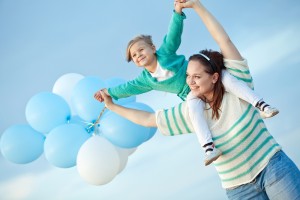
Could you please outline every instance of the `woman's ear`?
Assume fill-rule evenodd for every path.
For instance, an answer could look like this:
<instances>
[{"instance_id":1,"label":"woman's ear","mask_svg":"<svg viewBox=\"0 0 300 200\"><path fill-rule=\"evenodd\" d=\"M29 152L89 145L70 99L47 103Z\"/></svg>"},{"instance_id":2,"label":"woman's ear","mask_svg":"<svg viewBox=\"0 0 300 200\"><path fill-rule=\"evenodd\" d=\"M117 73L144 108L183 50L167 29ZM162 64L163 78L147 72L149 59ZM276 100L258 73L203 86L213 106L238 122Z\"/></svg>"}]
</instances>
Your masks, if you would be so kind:
<instances>
[{"instance_id":1,"label":"woman's ear","mask_svg":"<svg viewBox=\"0 0 300 200\"><path fill-rule=\"evenodd\" d=\"M216 83L218 81L219 77L219 73L216 73L216 72L212 75L212 79L213 83Z\"/></svg>"}]
</instances>

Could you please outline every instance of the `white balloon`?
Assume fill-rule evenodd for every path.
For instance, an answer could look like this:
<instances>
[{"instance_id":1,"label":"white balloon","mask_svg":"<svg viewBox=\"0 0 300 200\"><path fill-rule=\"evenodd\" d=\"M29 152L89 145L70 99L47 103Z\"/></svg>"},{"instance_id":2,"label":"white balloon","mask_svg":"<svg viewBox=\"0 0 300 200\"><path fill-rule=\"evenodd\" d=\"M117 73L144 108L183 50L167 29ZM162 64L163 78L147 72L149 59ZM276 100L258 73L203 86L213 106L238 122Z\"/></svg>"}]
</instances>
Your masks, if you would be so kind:
<instances>
[{"instance_id":1,"label":"white balloon","mask_svg":"<svg viewBox=\"0 0 300 200\"><path fill-rule=\"evenodd\" d=\"M77 169L80 175L84 180L90 184L95 185L103 185L113 180L119 171L120 167L120 158L119 154L114 146L108 141L104 138L100 136L96 135L88 139L81 147L78 153L77 158Z\"/></svg>"},{"instance_id":2,"label":"white balloon","mask_svg":"<svg viewBox=\"0 0 300 200\"><path fill-rule=\"evenodd\" d=\"M126 167L128 160L128 153L126 149L115 146L116 149L119 155L120 160L120 164L118 172L118 174Z\"/></svg>"},{"instance_id":3,"label":"white balloon","mask_svg":"<svg viewBox=\"0 0 300 200\"><path fill-rule=\"evenodd\" d=\"M53 87L52 92L59 95L63 97L69 105L71 109L71 112L73 115L76 114L75 109L73 109L71 102L71 97L72 91L74 87L80 80L84 78L84 76L80 74L76 73L67 73L69 74L64 74L64 75L57 79Z\"/></svg>"},{"instance_id":4,"label":"white balloon","mask_svg":"<svg viewBox=\"0 0 300 200\"><path fill-rule=\"evenodd\" d=\"M133 148L123 148L119 147L121 150L122 148L122 151L126 152L127 156L129 156L134 153L137 149L137 147Z\"/></svg>"}]
</instances>

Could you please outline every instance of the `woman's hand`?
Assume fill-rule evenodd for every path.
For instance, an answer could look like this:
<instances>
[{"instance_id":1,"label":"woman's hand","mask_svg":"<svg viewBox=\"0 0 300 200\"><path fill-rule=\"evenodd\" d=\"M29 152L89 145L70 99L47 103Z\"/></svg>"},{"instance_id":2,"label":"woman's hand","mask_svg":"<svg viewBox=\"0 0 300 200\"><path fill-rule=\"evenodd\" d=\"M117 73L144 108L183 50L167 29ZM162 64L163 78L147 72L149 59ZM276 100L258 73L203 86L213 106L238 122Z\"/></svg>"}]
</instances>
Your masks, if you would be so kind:
<instances>
[{"instance_id":1,"label":"woman's hand","mask_svg":"<svg viewBox=\"0 0 300 200\"><path fill-rule=\"evenodd\" d=\"M99 92L103 100L101 101L104 102L106 107L109 109L110 109L113 104L114 106L113 100L112 102L112 97L110 96L106 93L105 92L104 90L100 90Z\"/></svg>"},{"instance_id":2,"label":"woman's hand","mask_svg":"<svg viewBox=\"0 0 300 200\"><path fill-rule=\"evenodd\" d=\"M102 102L104 101L103 96L101 93L101 91L107 95L108 96L110 96L106 88L105 88L103 89L102 89L98 91L94 94L94 98L99 101Z\"/></svg>"}]
</instances>

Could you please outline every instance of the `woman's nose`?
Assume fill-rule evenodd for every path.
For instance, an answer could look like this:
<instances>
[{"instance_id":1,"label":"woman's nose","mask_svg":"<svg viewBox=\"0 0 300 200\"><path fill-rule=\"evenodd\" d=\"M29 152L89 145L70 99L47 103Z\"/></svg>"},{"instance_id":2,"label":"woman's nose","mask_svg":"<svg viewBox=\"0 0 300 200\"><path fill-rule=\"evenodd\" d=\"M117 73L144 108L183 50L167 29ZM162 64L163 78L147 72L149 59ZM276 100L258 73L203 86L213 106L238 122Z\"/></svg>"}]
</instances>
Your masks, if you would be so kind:
<instances>
[{"instance_id":1,"label":"woman's nose","mask_svg":"<svg viewBox=\"0 0 300 200\"><path fill-rule=\"evenodd\" d=\"M194 83L194 80L192 76L187 78L187 83L190 85Z\"/></svg>"}]
</instances>

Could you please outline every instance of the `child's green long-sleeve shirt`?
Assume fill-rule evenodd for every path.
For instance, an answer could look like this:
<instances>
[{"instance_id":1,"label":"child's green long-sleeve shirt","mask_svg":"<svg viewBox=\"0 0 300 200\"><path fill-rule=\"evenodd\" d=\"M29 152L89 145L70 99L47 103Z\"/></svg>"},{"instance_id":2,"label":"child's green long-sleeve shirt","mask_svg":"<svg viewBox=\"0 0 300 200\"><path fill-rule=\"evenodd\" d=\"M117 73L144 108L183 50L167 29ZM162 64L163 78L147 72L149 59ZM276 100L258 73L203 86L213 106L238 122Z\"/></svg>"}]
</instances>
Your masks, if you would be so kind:
<instances>
[{"instance_id":1,"label":"child's green long-sleeve shirt","mask_svg":"<svg viewBox=\"0 0 300 200\"><path fill-rule=\"evenodd\" d=\"M176 53L181 43L181 37L183 30L183 21L186 17L184 13L180 14L173 12L173 15L169 27L167 35L165 36L162 44L156 52L157 59L162 68L173 72L174 74L172 77L162 81L158 81L150 75L150 74L145 68L142 72L137 78L126 83L112 88L108 88L108 92L112 98L116 99L128 97L134 95L141 94L153 90L163 91L177 94L181 99L185 99L190 90L186 82L186 74L187 66L188 62L183 55L177 55Z\"/></svg>"}]
</instances>

